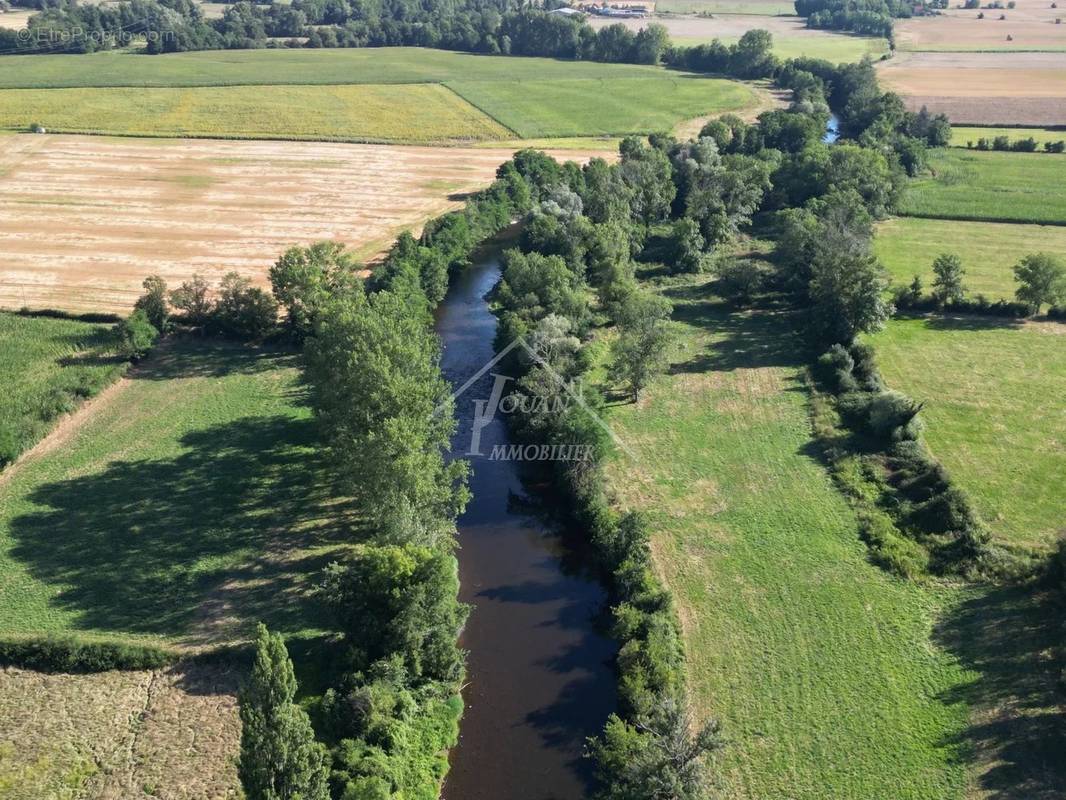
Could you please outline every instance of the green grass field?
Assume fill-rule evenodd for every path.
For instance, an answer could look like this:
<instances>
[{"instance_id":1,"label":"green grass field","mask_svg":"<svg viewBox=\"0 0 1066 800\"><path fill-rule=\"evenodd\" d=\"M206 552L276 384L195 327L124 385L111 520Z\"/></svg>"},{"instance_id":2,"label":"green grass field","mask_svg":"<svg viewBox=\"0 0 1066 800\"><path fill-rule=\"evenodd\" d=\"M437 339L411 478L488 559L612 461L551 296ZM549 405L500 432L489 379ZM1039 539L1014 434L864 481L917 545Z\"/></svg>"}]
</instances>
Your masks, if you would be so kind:
<instances>
[{"instance_id":1,"label":"green grass field","mask_svg":"<svg viewBox=\"0 0 1066 800\"><path fill-rule=\"evenodd\" d=\"M901 214L923 217L1059 224L1066 224L1066 194L1061 190L1066 183L1066 157L1043 154L964 151L955 148L931 152L930 165L933 171L911 182L901 204Z\"/></svg>"},{"instance_id":2,"label":"green grass field","mask_svg":"<svg viewBox=\"0 0 1066 800\"><path fill-rule=\"evenodd\" d=\"M16 57L5 59L0 84L34 88L0 89L0 129L23 130L38 123L53 131L140 135L315 139L380 142L436 143L629 134L668 130L684 119L758 106L760 99L753 88L739 83L650 67L472 55L412 48L354 50L193 53L154 57L120 54L83 56L76 66L65 57Z\"/></svg>"},{"instance_id":3,"label":"green grass field","mask_svg":"<svg viewBox=\"0 0 1066 800\"><path fill-rule=\"evenodd\" d=\"M905 216L878 224L873 249L889 271L894 284L908 285L917 273L928 291L934 279L931 264L939 254L947 252L959 255L966 271L964 281L968 296L984 294L990 299L1013 299L1016 286L1012 269L1024 255L1035 252L1050 252L1066 259L1066 227L914 218Z\"/></svg>"},{"instance_id":4,"label":"green grass field","mask_svg":"<svg viewBox=\"0 0 1066 800\"><path fill-rule=\"evenodd\" d=\"M150 56L124 52L102 53L90 55L44 55L3 57L0 73L0 88L47 88L99 86L172 87L235 85L445 83L451 81L545 81L663 76L665 69L647 66L535 58L478 55L430 49L399 47L395 48L301 49L206 51Z\"/></svg>"},{"instance_id":5,"label":"green grass field","mask_svg":"<svg viewBox=\"0 0 1066 800\"><path fill-rule=\"evenodd\" d=\"M4 390L0 395L0 466L38 441L47 431L56 416L71 410L82 400L95 394L125 371L127 363L112 356L111 324L94 324L71 320L26 317L0 312L0 372L4 377Z\"/></svg>"},{"instance_id":6,"label":"green grass field","mask_svg":"<svg viewBox=\"0 0 1066 800\"><path fill-rule=\"evenodd\" d=\"M534 81L453 82L448 84L455 92L524 138L655 132L669 130L679 121L699 116L741 110L754 104L755 96L748 86L732 81L709 79L664 71L654 78L636 78L615 80L589 79Z\"/></svg>"},{"instance_id":7,"label":"green grass field","mask_svg":"<svg viewBox=\"0 0 1066 800\"><path fill-rule=\"evenodd\" d=\"M127 384L101 400L62 444L20 463L0 486L0 635L68 632L168 640L182 645L205 646L242 639L258 619L289 635L317 633L314 621L325 617L305 591L337 548L329 542L343 507L334 504L319 468L309 410L301 404L295 355L221 344L176 342L138 367Z\"/></svg>"},{"instance_id":8,"label":"green grass field","mask_svg":"<svg viewBox=\"0 0 1066 800\"><path fill-rule=\"evenodd\" d=\"M412 85L282 86L252 86L140 89L129 88L0 90L0 127L23 131L33 124L42 124L48 131L149 136L205 136L227 138L285 138L318 140L410 142L421 143L495 140L512 136L512 132L441 85L420 84Z\"/></svg>"},{"instance_id":9,"label":"green grass field","mask_svg":"<svg viewBox=\"0 0 1066 800\"><path fill-rule=\"evenodd\" d=\"M1066 140L1066 130L1061 130L1041 128L1009 128L952 126L950 146L966 148L970 142L975 145L980 138L992 139L998 136L1007 136L1012 142L1032 137L1040 146L1049 141L1054 142Z\"/></svg>"},{"instance_id":10,"label":"green grass field","mask_svg":"<svg viewBox=\"0 0 1066 800\"><path fill-rule=\"evenodd\" d=\"M1063 488L1066 484L1066 404L1066 326L1056 323L1016 324L989 318L933 318L925 319L897 319L873 339L887 385L925 402L926 438L931 449L971 497L998 540L1019 548L1048 550L1063 531Z\"/></svg>"},{"instance_id":11,"label":"green grass field","mask_svg":"<svg viewBox=\"0 0 1066 800\"><path fill-rule=\"evenodd\" d=\"M656 564L675 595L686 642L690 689L701 713L720 718L727 744L714 764L720 795L738 800L823 800L827 798L962 798L965 785L968 706L961 693L977 676L931 640L936 623L960 598L952 592L899 581L870 564L852 512L832 484L812 445L802 374L805 356L789 321L771 313L734 311L714 297L707 277L660 279L663 292L675 302L682 344L670 374L656 381L638 404L612 406L609 423L636 456L618 455L610 467L611 483L625 506L644 509L650 518Z\"/></svg>"}]
</instances>

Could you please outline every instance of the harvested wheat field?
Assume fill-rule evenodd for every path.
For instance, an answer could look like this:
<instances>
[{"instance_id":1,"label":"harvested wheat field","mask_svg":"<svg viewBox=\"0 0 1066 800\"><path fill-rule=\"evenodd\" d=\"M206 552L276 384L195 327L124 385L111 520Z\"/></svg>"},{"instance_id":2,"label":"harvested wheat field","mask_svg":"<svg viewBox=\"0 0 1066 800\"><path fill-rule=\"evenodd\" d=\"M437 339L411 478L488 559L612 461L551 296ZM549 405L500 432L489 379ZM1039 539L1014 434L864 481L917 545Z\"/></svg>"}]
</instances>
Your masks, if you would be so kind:
<instances>
[{"instance_id":1,"label":"harvested wheat field","mask_svg":"<svg viewBox=\"0 0 1066 800\"><path fill-rule=\"evenodd\" d=\"M1051 7L1051 0L1017 0L1015 9L974 9L952 8L943 10L936 16L921 16L897 21L895 28L897 46L902 50L927 51L997 51L1013 52L1038 50L1059 51L1066 50L1066 25L1056 24L1055 20L1064 17L1063 10Z\"/></svg>"},{"instance_id":2,"label":"harvested wheat field","mask_svg":"<svg viewBox=\"0 0 1066 800\"><path fill-rule=\"evenodd\" d=\"M171 800L202 798L223 799L240 797L235 761L240 732L236 701L237 673L233 669L214 665L189 665L154 671L110 672L85 675L47 674L16 669L0 669L0 794L6 800L39 800L43 798L78 798L82 800L123 800L142 796Z\"/></svg>"},{"instance_id":3,"label":"harvested wheat field","mask_svg":"<svg viewBox=\"0 0 1066 800\"><path fill-rule=\"evenodd\" d=\"M926 105L931 111L948 113L953 122L964 124L1057 125L1066 123L1066 53L904 53L879 65L880 77L885 88L899 93L911 110Z\"/></svg>"},{"instance_id":4,"label":"harvested wheat field","mask_svg":"<svg viewBox=\"0 0 1066 800\"><path fill-rule=\"evenodd\" d=\"M383 146L325 143L145 139L29 135L3 138L0 153L0 306L124 312L133 306L145 275L158 274L174 285L197 272L213 279L234 270L265 286L270 265L289 246L321 240L343 241L367 258L381 253L399 232L459 204L461 194L488 184L512 150ZM581 160L586 154L571 150L562 157Z\"/></svg>"}]
</instances>

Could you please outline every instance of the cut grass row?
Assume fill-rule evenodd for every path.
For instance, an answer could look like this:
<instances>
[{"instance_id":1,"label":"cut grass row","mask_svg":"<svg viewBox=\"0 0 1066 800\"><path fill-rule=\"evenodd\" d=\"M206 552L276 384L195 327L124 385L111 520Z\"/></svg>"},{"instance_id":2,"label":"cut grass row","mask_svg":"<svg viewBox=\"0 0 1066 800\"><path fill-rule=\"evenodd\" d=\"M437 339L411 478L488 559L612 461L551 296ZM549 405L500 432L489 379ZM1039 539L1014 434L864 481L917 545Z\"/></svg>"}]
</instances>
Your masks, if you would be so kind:
<instances>
[{"instance_id":1,"label":"cut grass row","mask_svg":"<svg viewBox=\"0 0 1066 800\"><path fill-rule=\"evenodd\" d=\"M1056 323L1023 323L985 318L936 317L892 320L884 332L872 337L886 384L925 403L926 440L934 453L970 497L998 540L1013 547L1047 552L1063 532L1062 501L1066 478L1066 406L1061 401L1066 394L1066 326Z\"/></svg>"},{"instance_id":2,"label":"cut grass row","mask_svg":"<svg viewBox=\"0 0 1066 800\"><path fill-rule=\"evenodd\" d=\"M73 632L171 642L196 648L243 640L258 619L287 635L315 635L323 616L308 592L308 582L338 551L331 538L343 508L332 503L317 460L309 411L301 403L295 355L221 344L176 342L138 367L127 384L102 400L61 445L17 465L0 485L0 636Z\"/></svg>"},{"instance_id":3,"label":"cut grass row","mask_svg":"<svg viewBox=\"0 0 1066 800\"><path fill-rule=\"evenodd\" d=\"M65 319L35 318L0 312L0 372L4 379L4 390L0 395L0 468L37 442L46 432L56 417L73 409L79 401L96 394L125 371L127 363L112 356L113 340L110 324L97 324Z\"/></svg>"},{"instance_id":4,"label":"cut grass row","mask_svg":"<svg viewBox=\"0 0 1066 800\"><path fill-rule=\"evenodd\" d=\"M902 217L878 224L874 245L875 252L887 269L894 285L908 285L916 274L920 276L928 291L933 281L932 263L942 252L960 255L965 270L964 283L968 295L984 294L991 300L1004 299L1013 300L1016 286L1012 269L1027 253L1050 252L1066 260L1066 227L1061 226L996 223Z\"/></svg>"},{"instance_id":5,"label":"cut grass row","mask_svg":"<svg viewBox=\"0 0 1066 800\"><path fill-rule=\"evenodd\" d=\"M966 151L950 148L932 152L929 159L932 172L910 182L900 208L903 215L933 218L1035 223L1066 225L1066 194L1061 190L1066 183L1066 157L1050 154Z\"/></svg>"},{"instance_id":6,"label":"cut grass row","mask_svg":"<svg viewBox=\"0 0 1066 800\"><path fill-rule=\"evenodd\" d=\"M659 71L655 77L542 81L459 81L447 85L419 84L195 87L189 88L93 88L0 90L0 128L23 131L38 123L50 131L147 136L290 139L420 143L495 141L522 138L604 136L668 130L683 119L744 109L758 102L753 89L737 82Z\"/></svg>"},{"instance_id":7,"label":"cut grass row","mask_svg":"<svg viewBox=\"0 0 1066 800\"><path fill-rule=\"evenodd\" d=\"M969 709L958 694L975 676L931 641L934 622L959 598L954 594L899 581L868 563L855 518L812 451L802 375L804 360L789 320L771 313L735 311L715 297L708 279L697 277L659 279L659 288L674 301L681 345L670 374L653 383L639 404L612 407L610 424L636 456L630 461L620 454L610 468L612 486L624 507L644 509L652 523L654 560L675 595L686 643L690 689L701 714L720 718L728 742L715 767L722 796L768 800L814 800L829 797L960 798L965 789L964 734Z\"/></svg>"}]
</instances>

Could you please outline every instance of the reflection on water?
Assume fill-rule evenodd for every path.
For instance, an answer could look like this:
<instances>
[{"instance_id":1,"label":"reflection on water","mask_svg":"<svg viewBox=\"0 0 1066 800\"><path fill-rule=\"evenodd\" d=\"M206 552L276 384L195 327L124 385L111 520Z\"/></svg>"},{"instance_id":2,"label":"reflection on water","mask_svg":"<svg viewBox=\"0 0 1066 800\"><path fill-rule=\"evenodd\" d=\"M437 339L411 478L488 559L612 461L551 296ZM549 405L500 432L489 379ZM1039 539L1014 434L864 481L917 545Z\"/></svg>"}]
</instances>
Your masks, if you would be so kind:
<instances>
[{"instance_id":1,"label":"reflection on water","mask_svg":"<svg viewBox=\"0 0 1066 800\"><path fill-rule=\"evenodd\" d=\"M459 523L461 599L475 607L462 636L462 646L469 651L467 685L463 694L466 705L458 747L451 754L451 769L443 792L446 800L576 800L588 794L589 764L582 756L585 737L598 733L614 705L613 644L597 631L597 615L602 614L605 598L600 586L572 569L561 541L514 499L525 495L515 463L472 457L471 501ZM492 359L496 321L483 298L499 278L499 264L490 257L456 278L437 315L437 330L444 344L442 369L455 388L461 386ZM488 400L494 379L487 373L457 398L458 431L453 444L453 455L464 457L470 445L475 399ZM481 453L508 441L506 426L498 415L481 430Z\"/></svg>"}]
</instances>

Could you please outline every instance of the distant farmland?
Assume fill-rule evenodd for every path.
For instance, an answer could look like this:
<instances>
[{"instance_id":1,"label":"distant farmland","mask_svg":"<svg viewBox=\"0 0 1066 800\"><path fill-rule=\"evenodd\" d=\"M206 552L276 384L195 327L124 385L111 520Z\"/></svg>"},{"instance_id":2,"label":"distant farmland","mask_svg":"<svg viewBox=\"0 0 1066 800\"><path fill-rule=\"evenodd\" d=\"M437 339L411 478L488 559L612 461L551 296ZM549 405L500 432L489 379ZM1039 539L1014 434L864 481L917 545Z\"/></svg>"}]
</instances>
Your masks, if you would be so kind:
<instances>
[{"instance_id":1,"label":"distant farmland","mask_svg":"<svg viewBox=\"0 0 1066 800\"><path fill-rule=\"evenodd\" d=\"M155 272L174 284L198 272L214 280L231 269L264 284L269 266L290 245L327 239L345 242L368 258L386 248L401 228L419 227L424 220L457 204L457 195L485 185L513 150L398 147L322 143L148 140L66 136L7 137L0 162L0 308L49 307L80 311L128 311L139 294L142 278ZM582 158L581 151L567 151L567 157Z\"/></svg>"},{"instance_id":2,"label":"distant farmland","mask_svg":"<svg viewBox=\"0 0 1066 800\"><path fill-rule=\"evenodd\" d=\"M900 210L902 214L925 217L1054 224L1066 225L1066 195L1061 191L1066 182L1066 156L1051 154L976 151L949 149L932 153L930 157L931 175L924 175L908 184Z\"/></svg>"}]
</instances>

